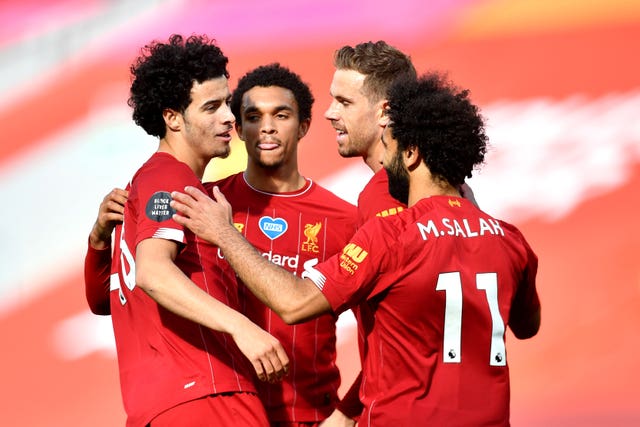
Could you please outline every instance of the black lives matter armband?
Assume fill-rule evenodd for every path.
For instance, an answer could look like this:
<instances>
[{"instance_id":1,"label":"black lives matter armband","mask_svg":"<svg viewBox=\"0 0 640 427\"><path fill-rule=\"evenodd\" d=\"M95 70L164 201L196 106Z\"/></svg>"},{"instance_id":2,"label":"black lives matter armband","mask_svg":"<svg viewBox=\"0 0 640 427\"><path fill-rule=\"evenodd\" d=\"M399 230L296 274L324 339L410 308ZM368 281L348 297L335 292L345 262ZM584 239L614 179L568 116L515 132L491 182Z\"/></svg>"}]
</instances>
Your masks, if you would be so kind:
<instances>
[{"instance_id":1,"label":"black lives matter armband","mask_svg":"<svg viewBox=\"0 0 640 427\"><path fill-rule=\"evenodd\" d=\"M146 205L145 212L146 216L151 220L158 222L162 222L172 218L172 216L177 212L169 205L172 199L170 193L165 191L160 191L153 194L149 199Z\"/></svg>"}]
</instances>

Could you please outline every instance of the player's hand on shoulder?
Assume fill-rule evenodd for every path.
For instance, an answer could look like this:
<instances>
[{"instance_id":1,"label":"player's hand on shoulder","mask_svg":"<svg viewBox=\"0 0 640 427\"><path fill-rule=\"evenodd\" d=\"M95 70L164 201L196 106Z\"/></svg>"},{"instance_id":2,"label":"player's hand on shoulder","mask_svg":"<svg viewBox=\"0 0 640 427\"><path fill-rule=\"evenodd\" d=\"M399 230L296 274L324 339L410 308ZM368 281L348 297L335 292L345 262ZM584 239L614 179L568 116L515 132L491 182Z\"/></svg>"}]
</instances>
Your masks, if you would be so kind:
<instances>
[{"instance_id":1,"label":"player's hand on shoulder","mask_svg":"<svg viewBox=\"0 0 640 427\"><path fill-rule=\"evenodd\" d=\"M110 245L111 239L111 235L115 227L123 221L124 207L128 197L128 191L118 188L113 188L103 199L99 207L98 216L90 234L90 242L93 247L97 249L102 249Z\"/></svg>"},{"instance_id":2,"label":"player's hand on shoulder","mask_svg":"<svg viewBox=\"0 0 640 427\"><path fill-rule=\"evenodd\" d=\"M186 186L183 192L173 192L172 197L171 206L178 213L173 217L177 223L186 227L199 237L213 244L217 244L221 237L220 233L233 224L232 217L232 208L224 196L217 187L213 188L213 199L195 187Z\"/></svg>"}]
</instances>

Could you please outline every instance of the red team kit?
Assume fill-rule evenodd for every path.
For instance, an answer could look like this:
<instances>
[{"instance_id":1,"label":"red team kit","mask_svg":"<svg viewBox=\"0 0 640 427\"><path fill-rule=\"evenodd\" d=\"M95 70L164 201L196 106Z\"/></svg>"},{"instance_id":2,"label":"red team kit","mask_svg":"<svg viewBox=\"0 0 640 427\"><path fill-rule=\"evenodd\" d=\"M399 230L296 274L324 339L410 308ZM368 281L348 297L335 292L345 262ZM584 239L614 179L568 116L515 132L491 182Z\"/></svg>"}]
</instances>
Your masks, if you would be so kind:
<instances>
[{"instance_id":1,"label":"red team kit","mask_svg":"<svg viewBox=\"0 0 640 427\"><path fill-rule=\"evenodd\" d=\"M253 188L245 181L243 173L238 173L215 183L206 183L205 187L210 195L213 185L217 185L233 207L233 220L235 226L265 258L299 276L304 270L304 265L311 260L326 261L332 254L339 253L355 231L356 208L310 180L300 190L289 193L268 193ZM291 422L325 418L331 413L338 400L337 390L340 384L340 376L336 363L336 315L327 314L297 325L287 325L240 283L241 311L280 341L289 355L291 365L288 376L280 383L259 382L257 386L271 420L287 420Z\"/></svg>"},{"instance_id":2,"label":"red team kit","mask_svg":"<svg viewBox=\"0 0 640 427\"><path fill-rule=\"evenodd\" d=\"M270 194L250 187L242 172L203 186L188 167L165 153L155 153L134 176L122 226L117 226L111 276L111 310L116 337L122 390L129 425L146 423L163 408L210 394L259 390L270 419L291 421L328 417L338 401L340 375L336 366L335 322L338 314L352 307L358 321L358 338L363 366L355 412L360 414L359 425L400 425L404 419L431 419L439 426L455 420L457 426L483 418L499 425L509 425L509 383L504 340L513 300L528 308L540 306L535 289L536 256L516 227L488 216L466 199L439 195L422 200L410 209L389 196L385 170L376 173L360 195L357 209L310 180L298 192ZM190 185L210 193L216 184L232 205L234 225L265 258L293 273L313 280L329 302L334 312L290 327L252 295L236 277L219 249L201 240L172 220L170 193ZM204 291L250 318L281 341L291 361L289 376L281 383L254 383L251 365L230 338L168 312L135 287L135 258L132 250L141 240L152 237L171 239L184 245L175 263ZM514 285L498 290L497 279ZM487 244L492 248L490 259L485 256ZM106 274L97 267L89 274ZM521 270L530 273L525 277L516 277ZM473 382L460 381L473 375Z\"/></svg>"},{"instance_id":3,"label":"red team kit","mask_svg":"<svg viewBox=\"0 0 640 427\"><path fill-rule=\"evenodd\" d=\"M253 368L230 337L169 312L135 286L135 248L141 240L152 237L173 240L183 245L175 263L193 282L213 297L239 311L239 303L235 274L226 261L219 256L215 247L197 238L193 233L174 222L169 204L171 191L180 190L189 185L204 189L200 181L189 167L169 154L157 152L135 174L128 189L130 193L125 208L124 223L116 228L110 297L112 318L116 339L122 392L129 425L144 425L164 409L207 395L228 392L255 392Z\"/></svg>"}]
</instances>

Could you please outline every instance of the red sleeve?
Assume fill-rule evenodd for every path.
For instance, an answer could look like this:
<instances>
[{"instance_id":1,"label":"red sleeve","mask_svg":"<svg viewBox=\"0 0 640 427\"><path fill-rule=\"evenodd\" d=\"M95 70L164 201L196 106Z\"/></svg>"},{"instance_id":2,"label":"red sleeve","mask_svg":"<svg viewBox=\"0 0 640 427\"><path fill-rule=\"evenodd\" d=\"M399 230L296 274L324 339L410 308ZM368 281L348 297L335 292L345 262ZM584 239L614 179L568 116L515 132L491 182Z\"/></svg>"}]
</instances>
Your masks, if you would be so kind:
<instances>
[{"instance_id":1,"label":"red sleeve","mask_svg":"<svg viewBox=\"0 0 640 427\"><path fill-rule=\"evenodd\" d=\"M334 312L338 314L384 292L393 283L388 275L382 277L388 271L395 271L396 258L384 255L389 251L397 251L398 249L388 247L398 243L394 227L381 228L383 219L375 218L359 229L342 251L332 256L326 261L318 264L314 267L305 265L305 271L302 277L307 277L313 281L327 299Z\"/></svg>"},{"instance_id":2,"label":"red sleeve","mask_svg":"<svg viewBox=\"0 0 640 427\"><path fill-rule=\"evenodd\" d=\"M359 399L359 393L362 377L362 370L360 372L349 389L338 404L337 409L348 417L357 421L363 410L363 405Z\"/></svg>"},{"instance_id":3,"label":"red sleeve","mask_svg":"<svg viewBox=\"0 0 640 427\"><path fill-rule=\"evenodd\" d=\"M186 228L174 221L172 215L176 212L170 207L171 191L184 191L184 186L193 186L206 193L201 183L191 169L185 164L165 154L156 158L152 166L147 169L144 174L134 177L132 188L129 198L137 213L137 219L135 233L135 241L131 250L135 253L135 249L142 240L149 238L161 238L174 241L180 245L183 250L186 243L185 232Z\"/></svg>"},{"instance_id":4,"label":"red sleeve","mask_svg":"<svg viewBox=\"0 0 640 427\"><path fill-rule=\"evenodd\" d=\"M522 277L518 285L512 304L509 317L509 325L514 334L517 338L524 339L529 338L537 334L540 324L540 313L541 307L539 298L536 287L536 278L538 266L538 258L524 238L516 228L516 230L521 239L526 259L525 266Z\"/></svg>"},{"instance_id":5,"label":"red sleeve","mask_svg":"<svg viewBox=\"0 0 640 427\"><path fill-rule=\"evenodd\" d=\"M109 298L110 284L111 247L100 250L94 249L89 243L85 259L84 268L85 294L89 307L94 314L101 315L110 315L110 296Z\"/></svg>"}]
</instances>

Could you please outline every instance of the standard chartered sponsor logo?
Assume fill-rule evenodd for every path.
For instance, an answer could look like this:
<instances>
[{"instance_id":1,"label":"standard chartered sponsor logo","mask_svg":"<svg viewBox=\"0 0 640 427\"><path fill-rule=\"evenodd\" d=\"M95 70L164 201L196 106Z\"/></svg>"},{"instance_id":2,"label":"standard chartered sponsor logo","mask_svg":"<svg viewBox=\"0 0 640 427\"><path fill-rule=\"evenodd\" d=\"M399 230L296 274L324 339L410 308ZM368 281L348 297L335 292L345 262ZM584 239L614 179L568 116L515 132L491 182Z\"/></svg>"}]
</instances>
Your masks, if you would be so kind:
<instances>
[{"instance_id":1,"label":"standard chartered sponsor logo","mask_svg":"<svg viewBox=\"0 0 640 427\"><path fill-rule=\"evenodd\" d=\"M299 264L299 255L294 256L290 256L273 253L273 251L269 251L261 254L264 257L275 264L280 266L289 268L293 270L296 270ZM221 259L225 258L219 247L217 251L217 256Z\"/></svg>"},{"instance_id":2,"label":"standard chartered sponsor logo","mask_svg":"<svg viewBox=\"0 0 640 427\"><path fill-rule=\"evenodd\" d=\"M272 251L268 251L261 254L261 255L269 260L275 264L283 267L287 267L291 269L297 269L299 261L299 255L293 256L294 257L273 253Z\"/></svg>"}]
</instances>

